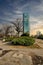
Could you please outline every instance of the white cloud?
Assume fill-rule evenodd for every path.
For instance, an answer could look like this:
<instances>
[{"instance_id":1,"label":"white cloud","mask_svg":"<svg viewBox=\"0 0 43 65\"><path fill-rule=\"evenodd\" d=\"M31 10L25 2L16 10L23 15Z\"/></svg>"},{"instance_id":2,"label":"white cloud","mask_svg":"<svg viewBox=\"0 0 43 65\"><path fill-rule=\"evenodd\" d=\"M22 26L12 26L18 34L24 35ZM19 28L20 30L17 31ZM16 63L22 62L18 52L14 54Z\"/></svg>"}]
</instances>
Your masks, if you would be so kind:
<instances>
[{"instance_id":1,"label":"white cloud","mask_svg":"<svg viewBox=\"0 0 43 65\"><path fill-rule=\"evenodd\" d=\"M32 30L43 29L43 21L38 19L39 18L31 17L30 18L30 30Z\"/></svg>"},{"instance_id":2,"label":"white cloud","mask_svg":"<svg viewBox=\"0 0 43 65\"><path fill-rule=\"evenodd\" d=\"M14 12L17 14L22 14L22 11L18 11L20 10Z\"/></svg>"}]
</instances>

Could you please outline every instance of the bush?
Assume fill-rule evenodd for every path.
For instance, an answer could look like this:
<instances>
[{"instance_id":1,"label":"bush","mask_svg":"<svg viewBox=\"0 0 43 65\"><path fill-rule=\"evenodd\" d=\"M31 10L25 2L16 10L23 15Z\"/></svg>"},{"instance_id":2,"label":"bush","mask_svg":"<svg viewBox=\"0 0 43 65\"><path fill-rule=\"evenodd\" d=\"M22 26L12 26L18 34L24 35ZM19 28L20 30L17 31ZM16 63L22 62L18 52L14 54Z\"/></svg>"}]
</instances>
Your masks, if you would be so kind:
<instances>
[{"instance_id":1,"label":"bush","mask_svg":"<svg viewBox=\"0 0 43 65\"><path fill-rule=\"evenodd\" d=\"M43 39L43 35L40 35L36 38L40 39Z\"/></svg>"},{"instance_id":2,"label":"bush","mask_svg":"<svg viewBox=\"0 0 43 65\"><path fill-rule=\"evenodd\" d=\"M28 37L19 37L21 38L16 38L12 40L12 44L17 45L23 45L28 46L33 45L35 41L34 38Z\"/></svg>"},{"instance_id":3,"label":"bush","mask_svg":"<svg viewBox=\"0 0 43 65\"><path fill-rule=\"evenodd\" d=\"M20 36L29 36L29 33L25 33Z\"/></svg>"},{"instance_id":4,"label":"bush","mask_svg":"<svg viewBox=\"0 0 43 65\"><path fill-rule=\"evenodd\" d=\"M15 38L13 37L6 37L5 40L6 42L11 41Z\"/></svg>"}]
</instances>

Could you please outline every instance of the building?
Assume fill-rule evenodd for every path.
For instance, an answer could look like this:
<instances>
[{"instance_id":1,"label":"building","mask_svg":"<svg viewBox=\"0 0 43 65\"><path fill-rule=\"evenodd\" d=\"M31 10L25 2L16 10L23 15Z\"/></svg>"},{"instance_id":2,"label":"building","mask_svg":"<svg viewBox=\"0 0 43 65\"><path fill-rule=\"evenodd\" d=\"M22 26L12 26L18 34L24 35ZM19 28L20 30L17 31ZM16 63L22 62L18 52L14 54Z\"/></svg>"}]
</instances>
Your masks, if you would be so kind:
<instances>
[{"instance_id":1,"label":"building","mask_svg":"<svg viewBox=\"0 0 43 65\"><path fill-rule=\"evenodd\" d=\"M23 33L26 33L30 31L30 29L29 26L30 28L29 23L29 17L28 13L23 13Z\"/></svg>"}]
</instances>

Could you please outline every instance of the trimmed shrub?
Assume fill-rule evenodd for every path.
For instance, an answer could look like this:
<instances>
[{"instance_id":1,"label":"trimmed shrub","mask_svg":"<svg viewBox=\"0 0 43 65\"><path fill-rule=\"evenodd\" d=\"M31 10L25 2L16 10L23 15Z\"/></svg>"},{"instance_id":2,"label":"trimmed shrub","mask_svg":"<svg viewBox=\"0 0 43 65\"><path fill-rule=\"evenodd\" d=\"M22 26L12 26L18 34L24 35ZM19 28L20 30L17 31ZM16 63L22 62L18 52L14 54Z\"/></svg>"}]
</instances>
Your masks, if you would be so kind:
<instances>
[{"instance_id":1,"label":"trimmed shrub","mask_svg":"<svg viewBox=\"0 0 43 65\"><path fill-rule=\"evenodd\" d=\"M20 36L29 36L29 33L25 33Z\"/></svg>"},{"instance_id":2,"label":"trimmed shrub","mask_svg":"<svg viewBox=\"0 0 43 65\"><path fill-rule=\"evenodd\" d=\"M40 35L36 38L40 39L43 39L43 35Z\"/></svg>"},{"instance_id":3,"label":"trimmed shrub","mask_svg":"<svg viewBox=\"0 0 43 65\"><path fill-rule=\"evenodd\" d=\"M22 45L29 46L34 44L35 40L34 38L28 37L19 37L21 38L16 38L12 40L12 44L17 45Z\"/></svg>"},{"instance_id":4,"label":"trimmed shrub","mask_svg":"<svg viewBox=\"0 0 43 65\"><path fill-rule=\"evenodd\" d=\"M13 37L6 37L5 40L5 42L11 41L15 38Z\"/></svg>"}]
</instances>

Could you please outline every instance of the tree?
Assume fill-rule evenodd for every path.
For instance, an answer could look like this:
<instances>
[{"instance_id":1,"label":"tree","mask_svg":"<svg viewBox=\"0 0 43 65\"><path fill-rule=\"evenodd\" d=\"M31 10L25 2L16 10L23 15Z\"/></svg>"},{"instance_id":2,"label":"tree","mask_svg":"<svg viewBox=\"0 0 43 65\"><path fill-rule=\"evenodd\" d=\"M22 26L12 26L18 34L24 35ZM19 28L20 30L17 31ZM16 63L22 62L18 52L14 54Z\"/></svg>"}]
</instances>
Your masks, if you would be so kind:
<instances>
[{"instance_id":1,"label":"tree","mask_svg":"<svg viewBox=\"0 0 43 65\"><path fill-rule=\"evenodd\" d=\"M3 28L4 32L4 36L6 36L7 38L10 28L12 27L9 25L4 25Z\"/></svg>"},{"instance_id":2,"label":"tree","mask_svg":"<svg viewBox=\"0 0 43 65\"><path fill-rule=\"evenodd\" d=\"M3 37L3 31L1 27L0 32L0 38Z\"/></svg>"},{"instance_id":3,"label":"tree","mask_svg":"<svg viewBox=\"0 0 43 65\"><path fill-rule=\"evenodd\" d=\"M23 26L21 20L22 19L18 19L14 22L10 22L14 25L16 32L17 30L17 36L19 37L20 32L23 32Z\"/></svg>"},{"instance_id":4,"label":"tree","mask_svg":"<svg viewBox=\"0 0 43 65\"><path fill-rule=\"evenodd\" d=\"M2 30L3 29L0 29L0 33Z\"/></svg>"},{"instance_id":5,"label":"tree","mask_svg":"<svg viewBox=\"0 0 43 65\"><path fill-rule=\"evenodd\" d=\"M38 36L42 35L40 31L39 32L38 30L36 35Z\"/></svg>"}]
</instances>

